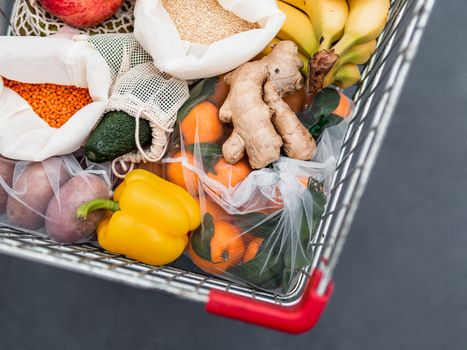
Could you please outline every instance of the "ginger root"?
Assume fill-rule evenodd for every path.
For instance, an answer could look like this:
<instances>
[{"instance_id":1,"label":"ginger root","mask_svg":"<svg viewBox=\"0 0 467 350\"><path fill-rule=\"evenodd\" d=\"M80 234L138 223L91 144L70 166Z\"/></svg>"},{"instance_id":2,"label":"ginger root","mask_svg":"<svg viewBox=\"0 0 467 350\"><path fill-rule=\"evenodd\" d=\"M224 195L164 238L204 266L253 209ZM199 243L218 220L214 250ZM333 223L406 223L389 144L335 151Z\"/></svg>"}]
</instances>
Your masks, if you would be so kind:
<instances>
[{"instance_id":1,"label":"ginger root","mask_svg":"<svg viewBox=\"0 0 467 350\"><path fill-rule=\"evenodd\" d=\"M296 115L282 99L282 96L295 92L302 87L302 77L300 71L304 62L297 56L298 50L296 44L290 41L281 41L273 49L271 53L260 60L246 63L227 75L224 80L230 87L230 92L219 113L220 120L225 123L233 123L234 131L222 148L224 157L228 163L234 164L241 160L247 152L250 164L253 169L260 169L279 159L281 148L284 144L284 151L289 157L302 160L308 160L312 158L316 149L316 144L308 130L301 124Z\"/></svg>"}]
</instances>

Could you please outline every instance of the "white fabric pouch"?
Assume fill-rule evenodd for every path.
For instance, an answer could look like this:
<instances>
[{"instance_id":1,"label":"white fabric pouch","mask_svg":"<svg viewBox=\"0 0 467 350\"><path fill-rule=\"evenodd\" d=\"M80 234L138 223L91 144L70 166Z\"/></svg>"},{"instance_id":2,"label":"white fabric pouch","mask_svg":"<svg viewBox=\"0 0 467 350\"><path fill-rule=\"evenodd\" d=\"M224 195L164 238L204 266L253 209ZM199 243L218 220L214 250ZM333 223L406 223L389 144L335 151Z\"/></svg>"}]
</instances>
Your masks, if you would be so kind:
<instances>
[{"instance_id":1,"label":"white fabric pouch","mask_svg":"<svg viewBox=\"0 0 467 350\"><path fill-rule=\"evenodd\" d=\"M187 80L204 78L222 74L234 69L258 55L277 34L285 21L285 16L278 8L275 0L218 0L220 5L225 9L232 12L241 18L253 23L259 22L261 28L240 33L208 45L182 41L176 27L164 7L161 0L138 0L135 7L135 36L142 46L154 59L156 67L160 70L180 79Z\"/></svg>"},{"instance_id":2,"label":"white fabric pouch","mask_svg":"<svg viewBox=\"0 0 467 350\"><path fill-rule=\"evenodd\" d=\"M106 62L88 43L56 38L24 37L0 37L0 154L8 158L27 161L42 161L53 156L69 154L79 149L101 117L106 109L109 97L109 92L112 82L110 71ZM79 110L61 128L52 128L34 112L30 105L14 91L4 86L2 77L12 80L27 83L47 83L74 86L88 89L93 102Z\"/></svg>"}]
</instances>

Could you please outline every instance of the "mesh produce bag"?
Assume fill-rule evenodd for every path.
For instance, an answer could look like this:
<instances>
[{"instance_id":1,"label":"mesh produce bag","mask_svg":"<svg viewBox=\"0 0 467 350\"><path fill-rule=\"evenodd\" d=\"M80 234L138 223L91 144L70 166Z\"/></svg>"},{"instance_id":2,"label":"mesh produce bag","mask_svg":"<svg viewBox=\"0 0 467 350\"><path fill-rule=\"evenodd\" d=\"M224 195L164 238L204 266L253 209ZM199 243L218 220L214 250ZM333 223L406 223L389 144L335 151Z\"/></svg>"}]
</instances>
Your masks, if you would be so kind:
<instances>
[{"instance_id":1,"label":"mesh produce bag","mask_svg":"<svg viewBox=\"0 0 467 350\"><path fill-rule=\"evenodd\" d=\"M172 132L178 110L189 97L188 85L185 81L179 80L159 71L154 65L151 58L142 48L132 34L122 34L120 35L98 35L88 38L89 41L104 58L108 62L114 81L112 88L107 111L123 111L136 118L135 138L138 150L125 155L117 159L126 162L156 162L162 158L168 145L168 137ZM152 145L144 150L139 143L139 118L149 121L152 132Z\"/></svg>"},{"instance_id":2,"label":"mesh produce bag","mask_svg":"<svg viewBox=\"0 0 467 350\"><path fill-rule=\"evenodd\" d=\"M11 21L13 35L28 36L46 36L57 33L60 28L64 26L63 22L46 12L36 0L16 0L14 7ZM123 5L115 15L101 24L93 28L79 29L80 33L88 35L110 33L128 33L133 31L134 16L133 15L133 8L136 0L126 0Z\"/></svg>"},{"instance_id":3,"label":"mesh produce bag","mask_svg":"<svg viewBox=\"0 0 467 350\"><path fill-rule=\"evenodd\" d=\"M353 112L353 104L347 97L333 89L327 89L317 96L313 105L300 115L300 119L314 137L318 144L314 158L310 161L300 161L282 156L279 160L262 169L253 171L245 158L232 166L224 160L221 147L233 129L219 123L218 112L227 94L226 87L216 77L204 81L192 89L192 96L179 113L179 134L173 138L172 152L163 161L163 172L166 179L185 188L198 199L203 213L203 225L191 235L188 251L193 262L204 271L260 288L287 291L293 286L300 268L312 264L320 239L316 234L321 217L324 211L337 160L350 117Z\"/></svg>"}]
</instances>

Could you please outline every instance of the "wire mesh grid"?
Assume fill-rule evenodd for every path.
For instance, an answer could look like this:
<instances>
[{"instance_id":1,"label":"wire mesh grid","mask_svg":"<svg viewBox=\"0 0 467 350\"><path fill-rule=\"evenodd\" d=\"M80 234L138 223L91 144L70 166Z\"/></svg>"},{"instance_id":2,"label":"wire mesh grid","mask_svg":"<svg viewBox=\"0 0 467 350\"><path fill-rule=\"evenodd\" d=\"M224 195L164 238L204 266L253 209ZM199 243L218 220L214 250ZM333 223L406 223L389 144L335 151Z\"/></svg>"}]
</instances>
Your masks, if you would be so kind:
<instances>
[{"instance_id":1,"label":"wire mesh grid","mask_svg":"<svg viewBox=\"0 0 467 350\"><path fill-rule=\"evenodd\" d=\"M356 112L351 122L345 138L327 207L318 231L317 240L313 243L316 248L314 261L312 265L302 270L294 289L285 295L262 291L236 284L216 277L168 266L154 267L139 263L120 255L111 254L91 244L62 246L48 239L6 227L0 223L0 252L64 268L123 283L173 294L180 297L200 302L207 302L210 289L217 289L276 304L290 305L299 301L311 272L318 266L324 274L317 292L323 294L331 278L349 230L350 226L387 128L431 10L435 0L392 0L389 21L384 32L379 38L378 49L362 73L363 78L353 96L356 106ZM11 9L11 1L0 0L0 8L7 15ZM0 17L0 31L2 26Z\"/></svg>"}]
</instances>

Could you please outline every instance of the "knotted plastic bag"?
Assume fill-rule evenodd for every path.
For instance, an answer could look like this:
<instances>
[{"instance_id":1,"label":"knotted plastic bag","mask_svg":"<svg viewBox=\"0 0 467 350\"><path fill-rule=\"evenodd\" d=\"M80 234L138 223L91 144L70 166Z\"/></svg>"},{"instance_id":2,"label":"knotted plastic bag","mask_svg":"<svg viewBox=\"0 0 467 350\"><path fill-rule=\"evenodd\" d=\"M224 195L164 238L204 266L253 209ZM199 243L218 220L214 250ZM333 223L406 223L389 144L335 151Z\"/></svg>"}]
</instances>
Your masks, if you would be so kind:
<instances>
[{"instance_id":1,"label":"knotted plastic bag","mask_svg":"<svg viewBox=\"0 0 467 350\"><path fill-rule=\"evenodd\" d=\"M0 154L8 158L29 161L41 161L54 156L65 155L73 152L79 149L107 108L111 79L109 69L104 59L87 43L55 38L11 37L0 37ZM93 102L78 111L61 128L53 128L37 115L29 104L22 97L12 90L4 86L2 77L20 82L33 84L48 83L59 85L68 85L88 89Z\"/></svg>"},{"instance_id":2,"label":"knotted plastic bag","mask_svg":"<svg viewBox=\"0 0 467 350\"><path fill-rule=\"evenodd\" d=\"M94 237L97 222L105 215L104 211L92 213L86 220L77 219L76 212L79 206L90 200L98 198L109 198L112 189L109 164L99 165L94 164L83 168L74 155L53 157L40 162L14 161L0 157L0 197L3 201L0 207L0 225L5 225L35 234L45 235L60 243L81 243L90 240Z\"/></svg>"},{"instance_id":3,"label":"knotted plastic bag","mask_svg":"<svg viewBox=\"0 0 467 350\"><path fill-rule=\"evenodd\" d=\"M188 86L186 82L172 77L165 73L160 72L154 65L151 56L141 47L132 34L94 35L87 39L105 59L109 65L114 82L112 86L110 99L106 111L123 111L136 118L135 138L138 150L121 157L120 160L127 162L155 162L161 159L165 152L168 144L168 137L172 132L178 110L189 97ZM144 150L139 143L139 122L140 118L148 120L152 131L152 145Z\"/></svg>"},{"instance_id":4,"label":"knotted plastic bag","mask_svg":"<svg viewBox=\"0 0 467 350\"><path fill-rule=\"evenodd\" d=\"M215 42L209 45L194 43L181 40L180 36L172 20L163 6L161 0L139 0L135 7L135 36L148 53L154 58L154 63L158 69L178 78L187 80L205 78L225 73L234 69L253 58L262 51L280 30L285 19L285 15L279 10L274 0L219 0L219 4L225 9L233 13L239 17L252 23L259 22L260 28L240 33ZM202 12L200 15L200 21L202 21Z\"/></svg>"},{"instance_id":5,"label":"knotted plastic bag","mask_svg":"<svg viewBox=\"0 0 467 350\"><path fill-rule=\"evenodd\" d=\"M299 115L300 119L314 137L318 144L313 161L299 161L283 156L276 162L263 169L252 171L245 159L234 165L227 164L222 155L221 147L231 131L230 126L218 123L218 110L226 96L225 86L216 77L204 81L192 89L192 97L179 112L179 134L173 140L172 152L163 161L163 171L165 178L185 188L198 198L203 214L203 225L191 235L188 251L193 262L204 271L260 288L288 291L293 287L300 268L311 265L321 242L316 233L326 204L338 157L349 120L353 112L353 104L345 95L333 89L326 89L315 98L314 104Z\"/></svg>"}]
</instances>

